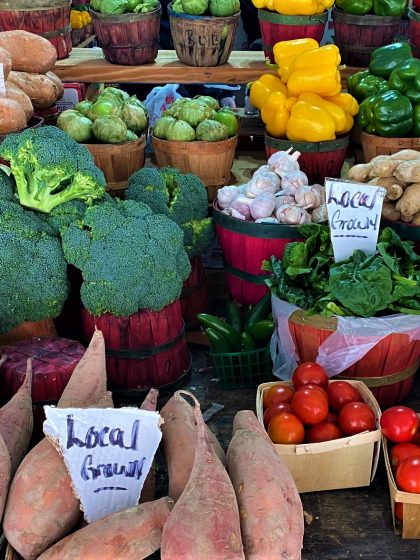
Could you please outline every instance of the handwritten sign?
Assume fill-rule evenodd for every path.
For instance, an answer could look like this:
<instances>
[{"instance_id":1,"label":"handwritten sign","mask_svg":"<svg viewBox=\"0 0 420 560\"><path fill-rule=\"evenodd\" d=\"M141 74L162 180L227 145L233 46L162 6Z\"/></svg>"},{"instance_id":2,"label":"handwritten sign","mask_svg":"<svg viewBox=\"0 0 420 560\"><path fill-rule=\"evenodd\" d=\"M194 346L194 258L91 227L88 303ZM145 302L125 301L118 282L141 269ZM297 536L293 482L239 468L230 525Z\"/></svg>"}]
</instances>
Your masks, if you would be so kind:
<instances>
[{"instance_id":1,"label":"handwritten sign","mask_svg":"<svg viewBox=\"0 0 420 560\"><path fill-rule=\"evenodd\" d=\"M384 188L341 180L325 179L327 208L335 261L340 261L349 258L357 248L368 254L375 254L380 224L382 205L386 192Z\"/></svg>"},{"instance_id":2,"label":"handwritten sign","mask_svg":"<svg viewBox=\"0 0 420 560\"><path fill-rule=\"evenodd\" d=\"M0 95L1 97L5 97L6 95L6 91L4 73L4 68L3 63L0 63Z\"/></svg>"},{"instance_id":3,"label":"handwritten sign","mask_svg":"<svg viewBox=\"0 0 420 560\"><path fill-rule=\"evenodd\" d=\"M73 483L75 493L79 499L87 521L92 522L114 512L134 506L138 503L142 488L162 436L159 426L161 419L158 413L132 408L108 409L59 409L45 405L46 420L43 426L45 434L61 453Z\"/></svg>"}]
</instances>

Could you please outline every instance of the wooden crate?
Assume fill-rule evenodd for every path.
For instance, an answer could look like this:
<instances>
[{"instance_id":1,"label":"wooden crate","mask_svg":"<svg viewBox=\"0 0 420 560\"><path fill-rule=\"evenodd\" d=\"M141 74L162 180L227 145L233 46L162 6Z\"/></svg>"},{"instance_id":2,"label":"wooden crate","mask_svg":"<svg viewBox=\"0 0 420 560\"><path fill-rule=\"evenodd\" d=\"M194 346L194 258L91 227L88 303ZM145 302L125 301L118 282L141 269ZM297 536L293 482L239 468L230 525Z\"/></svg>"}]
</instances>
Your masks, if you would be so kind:
<instances>
[{"instance_id":1,"label":"wooden crate","mask_svg":"<svg viewBox=\"0 0 420 560\"><path fill-rule=\"evenodd\" d=\"M377 429L372 431L321 443L292 445L274 444L275 450L281 457L295 480L299 493L369 486L374 477L377 467L380 449L381 431L379 424L381 413L378 403L364 383L357 381L349 381L359 392L375 413ZM263 396L264 390L274 385L292 385L286 381L262 383L258 388L256 398L256 410L259 421L263 426ZM332 379L329 383L336 383Z\"/></svg>"}]
</instances>

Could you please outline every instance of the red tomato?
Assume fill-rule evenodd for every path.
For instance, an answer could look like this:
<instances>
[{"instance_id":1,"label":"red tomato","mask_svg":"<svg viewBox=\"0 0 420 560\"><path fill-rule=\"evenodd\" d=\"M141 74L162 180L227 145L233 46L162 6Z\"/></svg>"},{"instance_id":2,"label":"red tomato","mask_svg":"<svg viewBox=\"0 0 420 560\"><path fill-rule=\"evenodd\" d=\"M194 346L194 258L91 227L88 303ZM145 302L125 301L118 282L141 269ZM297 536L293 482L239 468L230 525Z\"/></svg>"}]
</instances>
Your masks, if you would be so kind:
<instances>
[{"instance_id":1,"label":"red tomato","mask_svg":"<svg viewBox=\"0 0 420 560\"><path fill-rule=\"evenodd\" d=\"M412 443L401 443L396 445L391 449L389 454L391 466L394 472L396 471L399 466L406 458L415 456L420 457L420 447Z\"/></svg>"},{"instance_id":2,"label":"red tomato","mask_svg":"<svg viewBox=\"0 0 420 560\"><path fill-rule=\"evenodd\" d=\"M268 426L272 418L277 415L286 412L290 413L292 412L292 408L290 404L288 403L279 403L277 404L271 405L264 413L263 419L265 427L266 426Z\"/></svg>"},{"instance_id":3,"label":"red tomato","mask_svg":"<svg viewBox=\"0 0 420 560\"><path fill-rule=\"evenodd\" d=\"M365 431L375 429L375 415L371 408L365 402L352 402L345 405L341 410L338 420L339 426L345 435L350 436Z\"/></svg>"},{"instance_id":4,"label":"red tomato","mask_svg":"<svg viewBox=\"0 0 420 560\"><path fill-rule=\"evenodd\" d=\"M299 365L293 374L292 379L292 383L295 390L299 389L301 386L311 384L320 386L326 389L328 386L328 376L324 368L318 364L314 362L307 362Z\"/></svg>"},{"instance_id":5,"label":"red tomato","mask_svg":"<svg viewBox=\"0 0 420 560\"><path fill-rule=\"evenodd\" d=\"M410 442L418 430L419 424L419 420L415 411L410 408L403 406L394 406L384 411L381 417L380 424L384 435L391 441L398 443Z\"/></svg>"},{"instance_id":6,"label":"red tomato","mask_svg":"<svg viewBox=\"0 0 420 560\"><path fill-rule=\"evenodd\" d=\"M338 417L336 413L330 411L327 416L325 420L325 422L332 423L338 425Z\"/></svg>"},{"instance_id":7,"label":"red tomato","mask_svg":"<svg viewBox=\"0 0 420 560\"><path fill-rule=\"evenodd\" d=\"M293 395L293 389L286 385L282 385L274 385L264 391L263 396L263 405L265 409L274 404L277 404L281 402L291 402Z\"/></svg>"},{"instance_id":8,"label":"red tomato","mask_svg":"<svg viewBox=\"0 0 420 560\"><path fill-rule=\"evenodd\" d=\"M319 386L311 384L306 384L308 385L302 386L306 389L310 389L318 391L322 393L327 400L328 400L328 398L327 391L323 388Z\"/></svg>"},{"instance_id":9,"label":"red tomato","mask_svg":"<svg viewBox=\"0 0 420 560\"><path fill-rule=\"evenodd\" d=\"M395 506L394 513L397 520L403 521L403 503L401 502L395 502Z\"/></svg>"},{"instance_id":10,"label":"red tomato","mask_svg":"<svg viewBox=\"0 0 420 560\"><path fill-rule=\"evenodd\" d=\"M314 425L307 429L306 434L306 441L309 443L315 443L337 439L343 437L342 432L336 424L324 421L318 424Z\"/></svg>"},{"instance_id":11,"label":"red tomato","mask_svg":"<svg viewBox=\"0 0 420 560\"><path fill-rule=\"evenodd\" d=\"M293 414L285 412L274 417L270 422L268 428L268 434L273 443L280 444L299 444L303 442L305 434L304 427L301 421Z\"/></svg>"},{"instance_id":12,"label":"red tomato","mask_svg":"<svg viewBox=\"0 0 420 560\"><path fill-rule=\"evenodd\" d=\"M420 493L420 457L408 457L401 463L396 472L396 480L398 488L403 491L414 493Z\"/></svg>"},{"instance_id":13,"label":"red tomato","mask_svg":"<svg viewBox=\"0 0 420 560\"><path fill-rule=\"evenodd\" d=\"M363 402L363 400L356 388L355 388L349 383L345 381L335 381L330 383L327 390L328 394L328 397L331 408L338 412L347 404L351 402Z\"/></svg>"},{"instance_id":14,"label":"red tomato","mask_svg":"<svg viewBox=\"0 0 420 560\"><path fill-rule=\"evenodd\" d=\"M309 425L317 424L325 419L328 413L328 400L319 389L308 388L304 386L297 391L295 393L292 400L292 410L304 424Z\"/></svg>"}]
</instances>

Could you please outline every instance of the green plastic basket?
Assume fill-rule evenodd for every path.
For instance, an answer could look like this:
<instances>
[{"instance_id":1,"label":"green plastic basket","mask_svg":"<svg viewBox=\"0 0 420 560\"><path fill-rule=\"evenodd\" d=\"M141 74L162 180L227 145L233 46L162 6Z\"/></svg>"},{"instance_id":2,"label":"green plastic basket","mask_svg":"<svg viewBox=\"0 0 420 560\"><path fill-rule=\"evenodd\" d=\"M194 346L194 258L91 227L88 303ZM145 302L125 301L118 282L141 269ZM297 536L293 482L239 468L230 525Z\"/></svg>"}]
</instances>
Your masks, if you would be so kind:
<instances>
[{"instance_id":1,"label":"green plastic basket","mask_svg":"<svg viewBox=\"0 0 420 560\"><path fill-rule=\"evenodd\" d=\"M210 354L213 361L215 370L218 376L221 389L238 389L255 387L264 382L270 381L272 377L272 361L269 347L265 347L245 352Z\"/></svg>"}]
</instances>

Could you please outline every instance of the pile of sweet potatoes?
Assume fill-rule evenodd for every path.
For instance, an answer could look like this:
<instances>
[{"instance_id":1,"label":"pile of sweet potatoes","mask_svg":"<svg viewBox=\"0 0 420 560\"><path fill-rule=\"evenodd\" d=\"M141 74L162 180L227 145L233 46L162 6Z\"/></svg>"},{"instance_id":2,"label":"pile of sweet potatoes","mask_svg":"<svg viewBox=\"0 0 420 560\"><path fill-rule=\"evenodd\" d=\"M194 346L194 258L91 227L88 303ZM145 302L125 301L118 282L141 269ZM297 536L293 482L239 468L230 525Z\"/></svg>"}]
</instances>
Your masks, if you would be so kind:
<instances>
[{"instance_id":1,"label":"pile of sweet potatoes","mask_svg":"<svg viewBox=\"0 0 420 560\"><path fill-rule=\"evenodd\" d=\"M41 36L20 30L0 32L0 64L3 64L3 71L5 83L5 96L0 94L0 134L6 134L24 129L32 118L35 109L45 109L51 107L63 94L63 86L60 79L51 71L56 61L56 50L52 44Z\"/></svg>"},{"instance_id":2,"label":"pile of sweet potatoes","mask_svg":"<svg viewBox=\"0 0 420 560\"><path fill-rule=\"evenodd\" d=\"M169 495L155 500L153 469L148 475L139 505L107 516L89 525L81 526L82 517L79 500L73 493L71 480L61 456L46 438L31 450L20 464L10 486L3 518L3 529L8 541L24 560L72 560L87 558L142 560L160 548L162 560L276 560L300 560L303 539L303 510L294 482L252 411L240 411L234 419L233 436L226 456L217 439L204 422L199 403L192 393L178 391L162 409L163 452L168 472ZM58 403L58 407L112 407L112 399L106 388L105 348L102 333L96 330L87 350L75 369ZM20 461L21 450L11 436L12 430L4 428L3 416L0 410L0 483L0 507L14 470ZM19 410L29 407L31 365L29 361L27 377L21 390L13 398ZM156 411L158 392L152 388L140 408ZM23 432L28 426L28 421L16 420L15 424ZM4 450L13 449L13 454Z\"/></svg>"}]
</instances>

